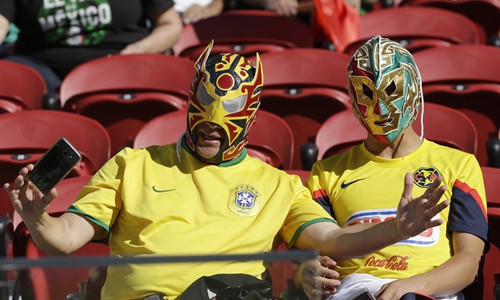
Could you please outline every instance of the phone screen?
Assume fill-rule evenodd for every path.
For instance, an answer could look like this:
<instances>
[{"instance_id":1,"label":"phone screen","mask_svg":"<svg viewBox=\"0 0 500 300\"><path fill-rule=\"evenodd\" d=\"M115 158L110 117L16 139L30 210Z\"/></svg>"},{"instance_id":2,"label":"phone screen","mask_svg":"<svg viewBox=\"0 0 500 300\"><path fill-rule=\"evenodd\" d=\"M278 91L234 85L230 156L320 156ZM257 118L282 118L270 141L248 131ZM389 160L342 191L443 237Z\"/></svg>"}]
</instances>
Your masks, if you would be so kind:
<instances>
[{"instance_id":1,"label":"phone screen","mask_svg":"<svg viewBox=\"0 0 500 300\"><path fill-rule=\"evenodd\" d=\"M61 138L49 149L35 165L33 170L28 175L28 177L42 193L46 194L71 172L71 171L81 159L81 155L65 138Z\"/></svg>"}]
</instances>

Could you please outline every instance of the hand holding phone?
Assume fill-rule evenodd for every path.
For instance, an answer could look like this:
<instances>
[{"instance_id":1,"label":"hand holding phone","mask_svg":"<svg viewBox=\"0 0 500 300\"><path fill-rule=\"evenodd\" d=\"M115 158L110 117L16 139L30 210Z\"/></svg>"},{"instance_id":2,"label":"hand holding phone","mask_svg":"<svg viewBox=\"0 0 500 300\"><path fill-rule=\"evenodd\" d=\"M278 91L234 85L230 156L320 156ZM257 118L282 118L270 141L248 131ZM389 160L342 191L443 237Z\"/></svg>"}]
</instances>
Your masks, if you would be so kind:
<instances>
[{"instance_id":1,"label":"hand holding phone","mask_svg":"<svg viewBox=\"0 0 500 300\"><path fill-rule=\"evenodd\" d=\"M44 194L48 194L50 190L69 174L82 158L81 154L76 149L69 141L64 138L60 138L41 158L35 165L33 169L27 176L34 185Z\"/></svg>"}]
</instances>

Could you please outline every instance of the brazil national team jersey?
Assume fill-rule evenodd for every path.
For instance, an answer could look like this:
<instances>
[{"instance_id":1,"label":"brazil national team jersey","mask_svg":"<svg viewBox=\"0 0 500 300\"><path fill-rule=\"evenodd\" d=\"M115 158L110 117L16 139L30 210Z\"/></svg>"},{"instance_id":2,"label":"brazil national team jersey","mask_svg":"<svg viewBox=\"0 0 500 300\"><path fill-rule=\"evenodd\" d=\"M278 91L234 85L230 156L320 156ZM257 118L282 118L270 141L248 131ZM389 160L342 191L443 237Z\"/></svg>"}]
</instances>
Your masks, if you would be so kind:
<instances>
[{"instance_id":1,"label":"brazil national team jersey","mask_svg":"<svg viewBox=\"0 0 500 300\"><path fill-rule=\"evenodd\" d=\"M178 158L175 144L164 146L154 146L144 149L125 149L110 160L90 181L69 211L86 215L91 220L108 230L111 255L128 255L141 256L154 254L173 255L243 254L269 252L276 246L273 239L277 236L291 246L303 227L316 222L334 222L330 215L319 205L312 200L309 192L302 184L298 176L287 174L243 153L235 162L218 165L208 165L196 159L183 147ZM218 273L245 273L259 277L266 271L262 261L240 262L190 263L118 266L109 266L102 299L142 299L155 292L165 294L172 300L200 276Z\"/></svg>"},{"instance_id":2,"label":"brazil national team jersey","mask_svg":"<svg viewBox=\"0 0 500 300\"><path fill-rule=\"evenodd\" d=\"M314 198L336 219L341 227L370 222L382 222L395 217L397 207L403 191L405 173L412 172L414 181L413 198L422 195L427 187L439 176L444 177L443 184L448 187L441 200L450 199L451 203L450 207L441 212L438 217L446 222L439 227L431 228L414 237L360 258L344 261L338 261L338 268L341 278L353 273L368 273L374 276L384 278L404 278L428 271L440 265L452 256L450 236L452 231L459 231L473 234L486 241L487 235L486 199L481 169L476 159L473 155L449 148L424 140L421 146L413 153L404 157L393 159L385 159L371 154L364 145L355 146L349 151L326 159L315 164L306 185L313 193Z\"/></svg>"}]
</instances>

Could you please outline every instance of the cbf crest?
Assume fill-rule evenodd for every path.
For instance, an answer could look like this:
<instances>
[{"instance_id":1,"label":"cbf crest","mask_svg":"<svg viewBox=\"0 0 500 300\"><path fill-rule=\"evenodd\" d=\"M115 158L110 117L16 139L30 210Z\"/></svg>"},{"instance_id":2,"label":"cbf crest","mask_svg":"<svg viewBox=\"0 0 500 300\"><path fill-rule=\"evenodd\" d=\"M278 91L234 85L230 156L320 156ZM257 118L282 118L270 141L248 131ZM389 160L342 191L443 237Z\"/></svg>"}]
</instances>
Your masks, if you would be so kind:
<instances>
[{"instance_id":1,"label":"cbf crest","mask_svg":"<svg viewBox=\"0 0 500 300\"><path fill-rule=\"evenodd\" d=\"M231 190L230 195L229 201L228 205L230 210L236 214L242 217L249 217L254 216L259 212L260 206L262 196L255 186L248 184L242 184Z\"/></svg>"},{"instance_id":2,"label":"cbf crest","mask_svg":"<svg viewBox=\"0 0 500 300\"><path fill-rule=\"evenodd\" d=\"M440 175L439 171L434 167L421 167L413 173L413 175L414 183L418 186L424 188L428 188Z\"/></svg>"}]
</instances>

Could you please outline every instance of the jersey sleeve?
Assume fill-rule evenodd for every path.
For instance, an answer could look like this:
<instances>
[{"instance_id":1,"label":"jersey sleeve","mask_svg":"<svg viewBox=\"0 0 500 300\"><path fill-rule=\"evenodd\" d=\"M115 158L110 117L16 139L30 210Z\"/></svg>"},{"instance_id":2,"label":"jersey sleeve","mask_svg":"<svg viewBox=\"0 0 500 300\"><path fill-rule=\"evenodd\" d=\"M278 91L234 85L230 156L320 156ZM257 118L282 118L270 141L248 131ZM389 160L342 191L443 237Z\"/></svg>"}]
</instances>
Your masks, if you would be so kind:
<instances>
[{"instance_id":1,"label":"jersey sleeve","mask_svg":"<svg viewBox=\"0 0 500 300\"><path fill-rule=\"evenodd\" d=\"M314 200L328 213L332 216L334 216L333 206L328 195L328 187L326 186L326 182L324 170L322 160L314 164L312 168L311 173L306 182L306 186L309 190Z\"/></svg>"},{"instance_id":2,"label":"jersey sleeve","mask_svg":"<svg viewBox=\"0 0 500 300\"><path fill-rule=\"evenodd\" d=\"M487 203L483 178L480 167L474 156L470 155L465 159L459 174L457 176L452 188L452 192L449 219L447 231L455 231L466 232L477 236L486 242L488 230L487 217Z\"/></svg>"},{"instance_id":3,"label":"jersey sleeve","mask_svg":"<svg viewBox=\"0 0 500 300\"><path fill-rule=\"evenodd\" d=\"M295 197L293 201L289 212L286 218L282 231L282 235L286 243L288 248L292 246L295 240L306 227L312 224L320 222L336 222L323 208L314 201L311 198L310 192L303 186L300 180L296 175L291 182Z\"/></svg>"},{"instance_id":4,"label":"jersey sleeve","mask_svg":"<svg viewBox=\"0 0 500 300\"><path fill-rule=\"evenodd\" d=\"M88 184L82 190L76 199L74 204L69 207L68 212L78 213L84 216L89 220L106 229L108 233L120 212L123 202L120 192L120 186L125 167L125 162L128 155L128 148L125 148L106 163L91 179ZM98 237L98 239L103 239L106 237Z\"/></svg>"}]
</instances>

